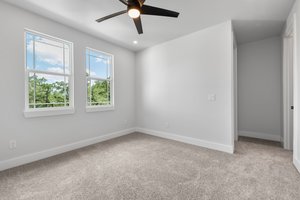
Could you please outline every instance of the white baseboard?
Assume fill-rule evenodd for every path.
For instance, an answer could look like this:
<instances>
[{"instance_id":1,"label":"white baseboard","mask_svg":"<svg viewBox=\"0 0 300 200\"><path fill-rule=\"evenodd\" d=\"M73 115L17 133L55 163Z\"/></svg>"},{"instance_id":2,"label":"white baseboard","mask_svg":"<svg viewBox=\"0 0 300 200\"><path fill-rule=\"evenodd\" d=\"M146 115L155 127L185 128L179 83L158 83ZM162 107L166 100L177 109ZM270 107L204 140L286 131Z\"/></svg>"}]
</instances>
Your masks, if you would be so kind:
<instances>
[{"instance_id":1,"label":"white baseboard","mask_svg":"<svg viewBox=\"0 0 300 200\"><path fill-rule=\"evenodd\" d=\"M202 147L215 150L222 151L228 153L234 153L234 147L229 145L225 145L217 143L207 141L194 138L182 136L170 133L163 132L151 130L140 128L132 128L112 133L97 137L88 139L65 145L49 149L34 153L25 155L19 157L8 159L9 160L0 161L0 171L1 171L29 163L43 159L60 154L77 149L101 142L122 136L135 132L140 132L146 134L177 141Z\"/></svg>"},{"instance_id":2,"label":"white baseboard","mask_svg":"<svg viewBox=\"0 0 300 200\"><path fill-rule=\"evenodd\" d=\"M296 168L299 172L300 174L300 161L295 158L294 157L293 162Z\"/></svg>"},{"instance_id":3,"label":"white baseboard","mask_svg":"<svg viewBox=\"0 0 300 200\"><path fill-rule=\"evenodd\" d=\"M280 142L282 141L282 137L280 135L276 135L265 133L254 132L248 131L238 131L238 134L239 136L250 137L254 138L267 140Z\"/></svg>"},{"instance_id":4,"label":"white baseboard","mask_svg":"<svg viewBox=\"0 0 300 200\"><path fill-rule=\"evenodd\" d=\"M29 163L46 158L63 153L77 149L84 147L101 142L115 138L135 132L136 128L130 128L132 129L128 129L112 133L97 137L88 139L81 141L61 146L30 154L2 161L0 161L0 171L1 171L18 166Z\"/></svg>"},{"instance_id":5,"label":"white baseboard","mask_svg":"<svg viewBox=\"0 0 300 200\"><path fill-rule=\"evenodd\" d=\"M225 145L217 143L207 141L189 137L182 136L170 133L152 130L150 130L142 128L137 128L136 131L142 133L159 137L163 138L177 141L181 142L198 146L206 148L220 151L233 154L232 153L234 152L234 147L229 145Z\"/></svg>"}]
</instances>

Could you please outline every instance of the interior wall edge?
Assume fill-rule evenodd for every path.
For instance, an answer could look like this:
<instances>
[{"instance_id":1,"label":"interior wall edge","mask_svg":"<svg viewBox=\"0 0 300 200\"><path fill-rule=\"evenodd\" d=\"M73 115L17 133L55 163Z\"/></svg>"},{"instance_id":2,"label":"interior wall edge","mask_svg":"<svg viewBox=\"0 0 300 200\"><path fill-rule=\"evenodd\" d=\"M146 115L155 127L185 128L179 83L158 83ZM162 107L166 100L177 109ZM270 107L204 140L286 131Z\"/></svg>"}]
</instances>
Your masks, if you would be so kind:
<instances>
[{"instance_id":1,"label":"interior wall edge","mask_svg":"<svg viewBox=\"0 0 300 200\"><path fill-rule=\"evenodd\" d=\"M293 162L296 168L299 172L300 174L300 161L298 159L294 158Z\"/></svg>"}]
</instances>

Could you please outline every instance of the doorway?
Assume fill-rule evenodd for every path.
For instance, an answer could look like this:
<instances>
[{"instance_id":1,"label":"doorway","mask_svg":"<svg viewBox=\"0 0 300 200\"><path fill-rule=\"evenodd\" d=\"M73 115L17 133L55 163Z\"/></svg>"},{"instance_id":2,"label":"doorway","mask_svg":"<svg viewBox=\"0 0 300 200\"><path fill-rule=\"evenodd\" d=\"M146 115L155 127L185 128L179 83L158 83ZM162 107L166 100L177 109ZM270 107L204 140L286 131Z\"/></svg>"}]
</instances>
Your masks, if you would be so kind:
<instances>
[{"instance_id":1,"label":"doorway","mask_svg":"<svg viewBox=\"0 0 300 200\"><path fill-rule=\"evenodd\" d=\"M282 110L282 53L282 36L275 36L252 42L238 45L237 73L238 87L237 86L238 106L238 136L276 142L281 145L283 134L282 132L283 128L282 124L283 119Z\"/></svg>"}]
</instances>

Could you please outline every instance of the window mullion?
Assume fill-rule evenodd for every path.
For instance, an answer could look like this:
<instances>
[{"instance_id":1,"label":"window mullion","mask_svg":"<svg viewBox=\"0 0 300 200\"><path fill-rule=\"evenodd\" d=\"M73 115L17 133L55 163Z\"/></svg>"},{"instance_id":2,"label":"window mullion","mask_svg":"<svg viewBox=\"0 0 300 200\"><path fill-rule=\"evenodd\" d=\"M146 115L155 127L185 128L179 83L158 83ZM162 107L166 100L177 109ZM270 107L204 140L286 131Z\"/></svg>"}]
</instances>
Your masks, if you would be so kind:
<instances>
[{"instance_id":1,"label":"window mullion","mask_svg":"<svg viewBox=\"0 0 300 200\"><path fill-rule=\"evenodd\" d=\"M42 74L47 74L57 76L70 76L72 75L61 73L60 73L49 71L39 70L29 69L27 70L33 73Z\"/></svg>"},{"instance_id":2,"label":"window mullion","mask_svg":"<svg viewBox=\"0 0 300 200\"><path fill-rule=\"evenodd\" d=\"M66 107L66 94L67 96L66 89L66 76L64 76L64 106ZM65 69L65 44L63 44L63 67L64 75L66 74Z\"/></svg>"},{"instance_id":3,"label":"window mullion","mask_svg":"<svg viewBox=\"0 0 300 200\"><path fill-rule=\"evenodd\" d=\"M41 41L36 41L39 43L47 45L58 48L65 48L58 45L53 44L45 42L40 40ZM49 40L51 39L46 38ZM63 46L65 45L64 43ZM55 40L55 42L56 42L56 41Z\"/></svg>"},{"instance_id":4,"label":"window mullion","mask_svg":"<svg viewBox=\"0 0 300 200\"><path fill-rule=\"evenodd\" d=\"M109 74L109 70L110 62L109 59L106 65L106 69L107 77L105 78L108 78Z\"/></svg>"},{"instance_id":5,"label":"window mullion","mask_svg":"<svg viewBox=\"0 0 300 200\"><path fill-rule=\"evenodd\" d=\"M33 69L36 69L36 62L35 47L35 39L36 39L34 35L33 37ZM36 75L34 72L34 89L33 100L34 108L36 108Z\"/></svg>"},{"instance_id":6,"label":"window mullion","mask_svg":"<svg viewBox=\"0 0 300 200\"><path fill-rule=\"evenodd\" d=\"M90 79L90 105L92 105L92 79Z\"/></svg>"},{"instance_id":7,"label":"window mullion","mask_svg":"<svg viewBox=\"0 0 300 200\"><path fill-rule=\"evenodd\" d=\"M91 69L90 64L90 50L88 53L88 68L89 66L88 76L91 76L91 71L90 67Z\"/></svg>"},{"instance_id":8,"label":"window mullion","mask_svg":"<svg viewBox=\"0 0 300 200\"><path fill-rule=\"evenodd\" d=\"M89 79L89 86L88 86L90 89L89 96L89 100L88 105L91 106L92 104L92 87L91 83L92 83L91 79ZM88 77L92 76L91 75L90 62L90 51L88 48Z\"/></svg>"},{"instance_id":9,"label":"window mullion","mask_svg":"<svg viewBox=\"0 0 300 200\"><path fill-rule=\"evenodd\" d=\"M33 100L34 108L36 108L36 75L34 72L34 91Z\"/></svg>"},{"instance_id":10,"label":"window mullion","mask_svg":"<svg viewBox=\"0 0 300 200\"><path fill-rule=\"evenodd\" d=\"M112 80L110 78L104 79L106 78L101 78L90 76L89 76L86 78L90 80L91 79L99 81L103 81Z\"/></svg>"}]
</instances>

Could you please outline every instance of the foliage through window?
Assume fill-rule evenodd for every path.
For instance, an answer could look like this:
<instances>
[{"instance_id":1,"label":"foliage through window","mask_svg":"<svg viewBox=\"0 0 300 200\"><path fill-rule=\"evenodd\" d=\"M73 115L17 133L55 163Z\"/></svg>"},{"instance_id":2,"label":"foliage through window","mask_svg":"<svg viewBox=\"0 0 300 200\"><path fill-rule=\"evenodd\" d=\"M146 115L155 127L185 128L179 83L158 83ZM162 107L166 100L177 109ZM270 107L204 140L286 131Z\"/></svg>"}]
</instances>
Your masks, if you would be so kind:
<instances>
[{"instance_id":1,"label":"foliage through window","mask_svg":"<svg viewBox=\"0 0 300 200\"><path fill-rule=\"evenodd\" d=\"M26 46L26 89L27 93L26 108L29 109L50 108L56 107L70 107L73 100L70 95L72 91L71 85L70 85L72 77L72 44L52 37L30 32L25 32Z\"/></svg>"},{"instance_id":2,"label":"foliage through window","mask_svg":"<svg viewBox=\"0 0 300 200\"><path fill-rule=\"evenodd\" d=\"M113 106L113 96L112 92L113 86L112 87L113 81L113 56L105 53L87 48L86 51L86 65L87 87L87 107L94 107L96 106L101 107L108 107Z\"/></svg>"}]
</instances>

